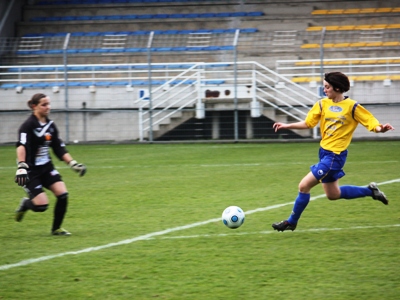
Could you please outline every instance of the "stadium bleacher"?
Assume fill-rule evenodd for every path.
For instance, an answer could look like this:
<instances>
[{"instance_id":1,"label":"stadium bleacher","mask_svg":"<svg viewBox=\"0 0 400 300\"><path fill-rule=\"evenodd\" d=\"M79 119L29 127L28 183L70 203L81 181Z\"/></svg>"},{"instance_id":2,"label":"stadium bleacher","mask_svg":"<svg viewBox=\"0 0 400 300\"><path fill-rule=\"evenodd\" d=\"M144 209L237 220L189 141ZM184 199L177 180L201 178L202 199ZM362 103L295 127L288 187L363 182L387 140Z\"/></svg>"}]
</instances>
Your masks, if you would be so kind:
<instances>
[{"instance_id":1,"label":"stadium bleacher","mask_svg":"<svg viewBox=\"0 0 400 300\"><path fill-rule=\"evenodd\" d=\"M245 17L255 17L262 16L264 13L261 11L253 11L251 12L232 12L210 13L190 13L186 14L182 13L166 14L140 14L118 15L107 15L85 16L63 16L55 17L57 16L47 17L34 17L29 20L32 22L51 22L56 21L60 22L65 21L94 21L117 20L154 19L172 19L187 18L191 19L196 18L223 18L230 17L228 18Z\"/></svg>"},{"instance_id":2,"label":"stadium bleacher","mask_svg":"<svg viewBox=\"0 0 400 300\"><path fill-rule=\"evenodd\" d=\"M364 14L385 13L396 13L400 12L400 7L387 7L383 8L360 8L338 9L323 9L313 10L312 13L314 15L326 15L347 14Z\"/></svg>"},{"instance_id":3,"label":"stadium bleacher","mask_svg":"<svg viewBox=\"0 0 400 300\"><path fill-rule=\"evenodd\" d=\"M70 33L72 37L85 36L94 36L117 35L147 35L151 33L149 32L154 32L154 34L183 34L206 33L234 33L239 28L229 28L225 29L209 29L187 30L152 30L130 31L121 31L89 32L72 32ZM32 33L24 35L24 37L48 37L65 36L68 34L65 32L59 32L55 33L49 32L51 33ZM259 30L256 28L240 28L240 33L253 33Z\"/></svg>"}]
</instances>

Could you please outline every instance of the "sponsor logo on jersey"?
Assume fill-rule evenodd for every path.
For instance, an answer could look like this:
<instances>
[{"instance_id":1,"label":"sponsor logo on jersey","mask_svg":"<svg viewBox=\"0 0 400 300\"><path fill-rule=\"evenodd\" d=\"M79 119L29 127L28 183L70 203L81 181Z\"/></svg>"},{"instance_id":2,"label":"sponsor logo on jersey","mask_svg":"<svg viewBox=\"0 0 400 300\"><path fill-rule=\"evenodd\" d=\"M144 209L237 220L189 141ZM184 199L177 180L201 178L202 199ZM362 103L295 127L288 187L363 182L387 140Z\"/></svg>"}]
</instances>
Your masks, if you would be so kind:
<instances>
[{"instance_id":1,"label":"sponsor logo on jersey","mask_svg":"<svg viewBox=\"0 0 400 300\"><path fill-rule=\"evenodd\" d=\"M341 112L343 109L339 106L330 106L329 109L330 111L335 112Z\"/></svg>"}]
</instances>

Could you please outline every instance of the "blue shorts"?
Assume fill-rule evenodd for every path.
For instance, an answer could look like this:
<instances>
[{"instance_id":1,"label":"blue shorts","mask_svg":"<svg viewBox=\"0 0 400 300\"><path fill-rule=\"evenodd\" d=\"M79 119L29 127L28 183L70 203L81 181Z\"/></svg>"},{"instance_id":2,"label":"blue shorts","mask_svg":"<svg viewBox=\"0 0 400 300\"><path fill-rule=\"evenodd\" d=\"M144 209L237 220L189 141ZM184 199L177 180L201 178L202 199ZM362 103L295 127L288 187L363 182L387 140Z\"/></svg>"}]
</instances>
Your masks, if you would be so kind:
<instances>
[{"instance_id":1,"label":"blue shorts","mask_svg":"<svg viewBox=\"0 0 400 300\"><path fill-rule=\"evenodd\" d=\"M333 182L341 178L345 175L343 168L346 161L348 151L346 150L340 153L341 154L336 154L330 151L320 148L319 151L319 163L311 166L310 169L312 173L319 182L326 183Z\"/></svg>"}]
</instances>

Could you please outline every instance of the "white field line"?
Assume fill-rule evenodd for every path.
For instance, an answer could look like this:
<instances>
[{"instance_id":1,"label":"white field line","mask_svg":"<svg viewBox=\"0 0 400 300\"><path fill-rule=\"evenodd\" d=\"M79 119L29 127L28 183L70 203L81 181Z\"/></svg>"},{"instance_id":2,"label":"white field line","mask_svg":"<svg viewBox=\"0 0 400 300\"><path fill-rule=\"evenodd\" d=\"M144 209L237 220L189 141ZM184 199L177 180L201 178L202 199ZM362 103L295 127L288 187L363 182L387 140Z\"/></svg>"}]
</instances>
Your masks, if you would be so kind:
<instances>
[{"instance_id":1,"label":"white field line","mask_svg":"<svg viewBox=\"0 0 400 300\"><path fill-rule=\"evenodd\" d=\"M159 238L153 237L147 240L166 239L180 239L203 238L223 237L234 236L251 235L262 234L266 234L277 233L273 230L268 231L252 232L235 232L219 234L210 234L196 235L182 236L160 237ZM304 233L311 232L311 233L315 232L336 231L350 230L369 229L381 228L400 227L400 224L391 224L389 225L363 226L358 226L343 228L316 228L301 230L297 230L293 232L293 234Z\"/></svg>"},{"instance_id":2,"label":"white field line","mask_svg":"<svg viewBox=\"0 0 400 300\"><path fill-rule=\"evenodd\" d=\"M52 255L44 256L25 260L12 264L0 265L0 271L14 268L35 263L69 255L77 255L105 249L117 246L129 244L140 241L147 240L170 233L184 230L216 222L220 222L220 218L215 218L204 221L176 227L164 230L143 235L137 237L103 245L94 247L91 247L76 251L69 251L56 254ZM288 203L279 204L251 210L245 212L247 215L255 213L274 209L293 204L293 202L286 202ZM379 183L379 185L392 184L390 183L400 182L400 178L388 181ZM315 200L319 198L325 197L325 194L322 194L311 198L310 200ZM312 230L299 230L296 232L303 232L312 231ZM321 229L312 229L315 231L321 231ZM379 226L371 227L364 227L366 228L374 228ZM337 228L335 229L329 229L332 230L342 230ZM391 225L392 226L399 226L399 224ZM268 230L263 233L270 233Z\"/></svg>"}]
</instances>

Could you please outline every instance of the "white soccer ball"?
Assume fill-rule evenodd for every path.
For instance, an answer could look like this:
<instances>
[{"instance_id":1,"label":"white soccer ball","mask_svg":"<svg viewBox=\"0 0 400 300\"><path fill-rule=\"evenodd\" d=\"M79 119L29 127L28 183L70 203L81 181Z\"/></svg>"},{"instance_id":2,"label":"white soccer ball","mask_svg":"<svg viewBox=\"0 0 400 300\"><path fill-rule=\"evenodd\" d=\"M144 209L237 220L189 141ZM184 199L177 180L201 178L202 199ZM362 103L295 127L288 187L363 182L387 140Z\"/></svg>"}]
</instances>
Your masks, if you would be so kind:
<instances>
[{"instance_id":1,"label":"white soccer ball","mask_svg":"<svg viewBox=\"0 0 400 300\"><path fill-rule=\"evenodd\" d=\"M240 207L236 206L229 206L223 211L222 216L222 221L228 228L235 229L240 227L243 223L245 219L245 215L243 210Z\"/></svg>"}]
</instances>

